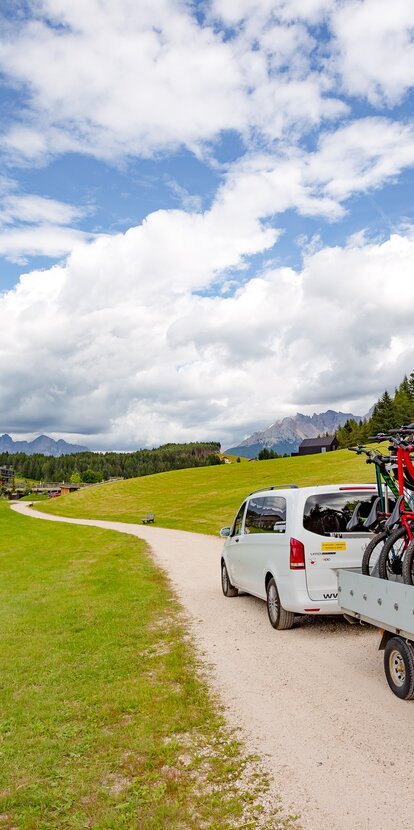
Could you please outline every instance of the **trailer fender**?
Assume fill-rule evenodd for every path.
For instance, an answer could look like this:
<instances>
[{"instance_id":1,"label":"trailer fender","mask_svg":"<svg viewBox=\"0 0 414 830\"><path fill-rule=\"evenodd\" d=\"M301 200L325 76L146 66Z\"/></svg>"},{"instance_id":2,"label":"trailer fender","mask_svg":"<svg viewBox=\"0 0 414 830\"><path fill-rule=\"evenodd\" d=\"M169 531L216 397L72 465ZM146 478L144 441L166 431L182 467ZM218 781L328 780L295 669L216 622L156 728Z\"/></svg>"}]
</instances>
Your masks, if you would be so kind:
<instances>
[{"instance_id":1,"label":"trailer fender","mask_svg":"<svg viewBox=\"0 0 414 830\"><path fill-rule=\"evenodd\" d=\"M396 635L392 632L385 630L380 629L380 632L382 635L378 648L379 651L384 651L387 644L389 640L390 639Z\"/></svg>"}]
</instances>

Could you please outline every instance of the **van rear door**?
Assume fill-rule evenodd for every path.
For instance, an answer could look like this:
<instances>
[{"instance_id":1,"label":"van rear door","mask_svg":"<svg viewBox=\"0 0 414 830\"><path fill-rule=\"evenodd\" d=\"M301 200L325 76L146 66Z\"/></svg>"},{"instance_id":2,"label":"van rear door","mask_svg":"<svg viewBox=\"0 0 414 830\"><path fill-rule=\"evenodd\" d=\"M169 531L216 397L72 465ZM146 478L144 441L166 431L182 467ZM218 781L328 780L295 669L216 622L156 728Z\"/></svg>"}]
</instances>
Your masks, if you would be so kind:
<instances>
[{"instance_id":1,"label":"van rear door","mask_svg":"<svg viewBox=\"0 0 414 830\"><path fill-rule=\"evenodd\" d=\"M354 532L346 532L346 526L358 501L362 503L361 514L367 516L373 499L378 495L375 486L357 487L345 486L338 486L338 491L322 492L308 497L305 503L303 513L303 541L305 549L305 560L307 588L310 599L320 602L337 599L337 578L335 570L339 568L360 568L363 554L366 546L372 537L372 533L364 532L362 528Z\"/></svg>"}]
</instances>

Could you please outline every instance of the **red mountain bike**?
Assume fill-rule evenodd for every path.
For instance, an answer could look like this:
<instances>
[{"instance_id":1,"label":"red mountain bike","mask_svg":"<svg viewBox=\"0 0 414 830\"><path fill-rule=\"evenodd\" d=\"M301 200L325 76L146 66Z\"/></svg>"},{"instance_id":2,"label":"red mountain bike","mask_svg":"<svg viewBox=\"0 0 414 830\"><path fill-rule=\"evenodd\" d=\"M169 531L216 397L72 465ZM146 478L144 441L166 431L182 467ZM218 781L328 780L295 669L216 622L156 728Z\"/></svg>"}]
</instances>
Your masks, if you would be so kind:
<instances>
[{"instance_id":1,"label":"red mountain bike","mask_svg":"<svg viewBox=\"0 0 414 830\"><path fill-rule=\"evenodd\" d=\"M396 469L396 478L398 482L399 497L391 514L385 523L385 530L389 535L385 540L378 561L379 576L384 579L391 579L396 576L403 576L408 566L403 565L409 547L413 541L414 513L410 505L410 497L408 493L414 491L414 467L411 457L414 447L414 423L396 430L392 430L388 433L381 433L372 439L376 441L388 440L391 444L390 451L395 453ZM414 545L412 545L412 556L414 561Z\"/></svg>"}]
</instances>

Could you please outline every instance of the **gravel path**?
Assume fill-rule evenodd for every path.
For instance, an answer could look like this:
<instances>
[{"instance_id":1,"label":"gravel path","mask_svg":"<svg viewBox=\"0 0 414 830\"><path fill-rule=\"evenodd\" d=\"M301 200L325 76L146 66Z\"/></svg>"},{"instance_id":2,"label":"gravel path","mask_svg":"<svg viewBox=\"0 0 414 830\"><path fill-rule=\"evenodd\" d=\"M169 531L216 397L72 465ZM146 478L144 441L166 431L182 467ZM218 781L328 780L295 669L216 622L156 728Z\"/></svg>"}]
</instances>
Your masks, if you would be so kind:
<instances>
[{"instance_id":1,"label":"gravel path","mask_svg":"<svg viewBox=\"0 0 414 830\"><path fill-rule=\"evenodd\" d=\"M222 539L192 533L114 522L64 519L36 512L25 503L13 506L19 512L43 519L84 524L130 533L144 539L150 544L156 561L167 573L189 617L200 651L209 667L211 681L226 706L229 724L242 728L250 750L261 754L264 768L272 775L274 798L279 793L286 812L300 813L302 830L414 830L414 766L411 761L411 748L414 744L414 702L399 701L388 689L382 667L382 655L377 650L379 636L375 629L350 626L338 618L301 618L294 630L275 632L268 623L265 603L247 595L232 599L222 597L219 579L219 557L222 546Z\"/></svg>"}]
</instances>

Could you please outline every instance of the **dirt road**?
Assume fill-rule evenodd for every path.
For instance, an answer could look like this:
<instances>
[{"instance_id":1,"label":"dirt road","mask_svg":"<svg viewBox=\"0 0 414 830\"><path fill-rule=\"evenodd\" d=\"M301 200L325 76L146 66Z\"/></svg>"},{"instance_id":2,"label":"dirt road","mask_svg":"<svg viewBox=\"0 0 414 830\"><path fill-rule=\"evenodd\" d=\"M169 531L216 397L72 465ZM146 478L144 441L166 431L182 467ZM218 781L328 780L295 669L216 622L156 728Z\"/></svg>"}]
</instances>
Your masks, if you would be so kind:
<instances>
[{"instance_id":1,"label":"dirt road","mask_svg":"<svg viewBox=\"0 0 414 830\"><path fill-rule=\"evenodd\" d=\"M158 564L166 571L189 617L200 651L210 668L211 681L225 705L230 724L238 726L246 737L249 750L259 753L274 782L274 797L279 794L286 812L300 813L302 830L414 830L414 766L411 760L411 749L414 745L414 702L399 701L389 690L383 673L382 656L377 650L378 634L373 629L351 626L334 618L301 618L291 631L274 632L268 621L265 603L251 597L223 598L219 581L219 557L223 542L218 538L152 527L99 521L76 520L75 524L86 524L131 533L148 541ZM59 520L19 503L14 509L42 519Z\"/></svg>"}]
</instances>

